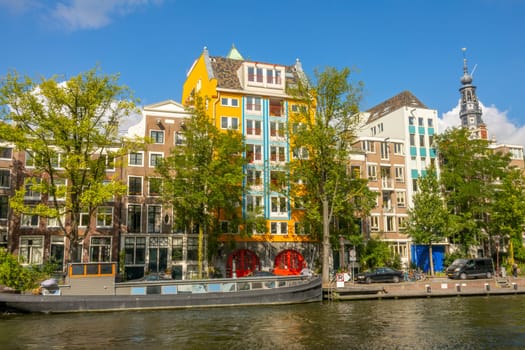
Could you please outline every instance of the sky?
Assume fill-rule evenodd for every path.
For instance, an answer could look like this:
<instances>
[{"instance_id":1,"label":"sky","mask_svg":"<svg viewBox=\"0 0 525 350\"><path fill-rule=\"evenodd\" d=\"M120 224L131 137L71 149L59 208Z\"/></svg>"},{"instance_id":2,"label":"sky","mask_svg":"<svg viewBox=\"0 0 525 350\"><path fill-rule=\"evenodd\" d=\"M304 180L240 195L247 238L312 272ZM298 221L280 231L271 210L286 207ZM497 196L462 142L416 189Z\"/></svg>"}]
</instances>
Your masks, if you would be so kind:
<instances>
[{"instance_id":1,"label":"sky","mask_svg":"<svg viewBox=\"0 0 525 350\"><path fill-rule=\"evenodd\" d=\"M458 107L460 79L463 73L463 47L484 112L483 117L491 136L495 136L499 143L525 144L525 0L266 0L0 0L0 30L2 37L0 56L0 78L13 70L33 78L57 76L64 80L97 66L106 74L120 74L120 83L129 86L143 106L170 99L180 102L183 84L188 70L206 46L211 56L226 56L233 44L248 60L290 65L299 58L308 76L328 66L353 69L352 80L364 82L365 92L360 109L366 110L408 89L429 108L437 110L442 128L459 124Z\"/></svg>"}]
</instances>

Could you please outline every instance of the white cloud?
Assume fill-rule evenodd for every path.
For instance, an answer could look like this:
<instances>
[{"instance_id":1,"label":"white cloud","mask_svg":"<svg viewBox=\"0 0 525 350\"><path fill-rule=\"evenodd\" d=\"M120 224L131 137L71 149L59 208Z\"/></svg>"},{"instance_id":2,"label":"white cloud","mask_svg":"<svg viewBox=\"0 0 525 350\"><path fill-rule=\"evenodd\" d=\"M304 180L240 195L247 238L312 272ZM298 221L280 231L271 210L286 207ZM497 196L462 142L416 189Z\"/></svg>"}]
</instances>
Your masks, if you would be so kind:
<instances>
[{"instance_id":1,"label":"white cloud","mask_svg":"<svg viewBox=\"0 0 525 350\"><path fill-rule=\"evenodd\" d=\"M51 12L51 17L71 30L92 29L97 29L105 26L109 24L117 17L129 14L139 9L140 7L152 4L161 4L163 0L70 0L58 3Z\"/></svg>"},{"instance_id":2,"label":"white cloud","mask_svg":"<svg viewBox=\"0 0 525 350\"><path fill-rule=\"evenodd\" d=\"M32 10L41 7L41 6L38 0L0 0L0 8L5 8L8 12L16 14L24 13Z\"/></svg>"},{"instance_id":3,"label":"white cloud","mask_svg":"<svg viewBox=\"0 0 525 350\"><path fill-rule=\"evenodd\" d=\"M492 105L487 107L480 102L482 109L482 118L486 125L490 139L495 138L498 143L520 145L525 146L525 125L519 126L510 121L507 115L507 111L499 111L496 106ZM439 120L439 128L440 132L444 131L446 128L460 125L459 113L460 107L458 100L458 105L452 109L452 110L442 114L442 116Z\"/></svg>"}]
</instances>

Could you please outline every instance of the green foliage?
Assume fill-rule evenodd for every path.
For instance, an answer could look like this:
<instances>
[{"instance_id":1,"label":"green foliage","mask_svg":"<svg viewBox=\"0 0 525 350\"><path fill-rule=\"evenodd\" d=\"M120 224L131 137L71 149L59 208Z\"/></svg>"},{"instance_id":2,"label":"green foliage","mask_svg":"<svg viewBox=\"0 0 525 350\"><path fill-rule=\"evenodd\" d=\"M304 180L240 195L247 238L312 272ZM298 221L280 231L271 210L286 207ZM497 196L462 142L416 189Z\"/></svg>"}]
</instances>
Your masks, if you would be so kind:
<instances>
[{"instance_id":1,"label":"green foliage","mask_svg":"<svg viewBox=\"0 0 525 350\"><path fill-rule=\"evenodd\" d=\"M393 254L387 242L376 239L370 239L366 244L361 252L360 257L360 263L363 269L370 269L376 267L385 266L389 266L395 268L399 268L401 264L400 256Z\"/></svg>"},{"instance_id":2,"label":"green foliage","mask_svg":"<svg viewBox=\"0 0 525 350\"><path fill-rule=\"evenodd\" d=\"M124 140L118 134L118 124L135 109L135 102L128 88L118 85L118 75L100 75L99 69L95 68L71 78L64 82L59 82L58 77L42 78L36 82L27 77L21 77L15 72L10 73L0 81L0 117L3 121L0 125L0 138L15 145L20 150L26 151L26 163L32 163L32 175L25 179L25 186L19 187L10 201L11 208L17 213L35 214L45 217L57 218L60 227L70 243L74 248L79 241L78 229L81 212L88 211L91 215L103 203L115 195L124 194L126 186L117 179L106 179L106 169L127 154L129 150L137 147L136 140ZM40 192L47 201L35 206L27 206L24 200L24 194L29 189ZM74 254L73 248L69 253Z\"/></svg>"},{"instance_id":3,"label":"green foliage","mask_svg":"<svg viewBox=\"0 0 525 350\"><path fill-rule=\"evenodd\" d=\"M21 265L16 257L2 248L0 251L0 285L4 285L19 291L24 291L33 289L38 286L38 282L44 279L53 272L53 265L47 265L39 268L37 267L26 267Z\"/></svg>"},{"instance_id":4,"label":"green foliage","mask_svg":"<svg viewBox=\"0 0 525 350\"><path fill-rule=\"evenodd\" d=\"M315 80L300 79L295 88L288 91L302 107L299 112L291 115L289 119L289 136L290 147L296 156L290 161L291 197L294 202L300 202L304 205L305 220L312 227L322 226L323 256L322 270L323 281L327 282L329 278L328 256L330 252L330 230L329 223L335 218L341 217L348 220L358 213L366 213L370 208L372 194L364 182L349 175L347 167L350 156L350 146L355 139L359 120L358 115L362 89L362 82L354 84L350 82L350 69L346 68L339 70L329 67L322 71L315 71Z\"/></svg>"},{"instance_id":5,"label":"green foliage","mask_svg":"<svg viewBox=\"0 0 525 350\"><path fill-rule=\"evenodd\" d=\"M165 158L157 167L157 171L163 179L163 201L172 206L174 213L174 224L179 227L183 227L190 233L196 225L208 236L221 233L218 219L231 221L233 227L242 221L239 217L239 207L243 192L243 181L244 177L243 168L245 161L242 155L243 149L243 137L239 132L231 130L221 131L212 123L206 113L202 98L197 97L196 106L190 119L186 121L184 133L186 142L184 146L178 146L172 149L170 156ZM199 239L199 247L203 243ZM209 239L213 244L214 238Z\"/></svg>"},{"instance_id":6,"label":"green foliage","mask_svg":"<svg viewBox=\"0 0 525 350\"><path fill-rule=\"evenodd\" d=\"M429 245L433 243L441 241L446 237L449 225L448 221L448 212L443 202L435 168L431 166L424 177L420 177L418 181L418 192L414 195L413 204L413 208L409 209L409 216L407 221L406 230L407 234L412 237L415 243Z\"/></svg>"}]
</instances>

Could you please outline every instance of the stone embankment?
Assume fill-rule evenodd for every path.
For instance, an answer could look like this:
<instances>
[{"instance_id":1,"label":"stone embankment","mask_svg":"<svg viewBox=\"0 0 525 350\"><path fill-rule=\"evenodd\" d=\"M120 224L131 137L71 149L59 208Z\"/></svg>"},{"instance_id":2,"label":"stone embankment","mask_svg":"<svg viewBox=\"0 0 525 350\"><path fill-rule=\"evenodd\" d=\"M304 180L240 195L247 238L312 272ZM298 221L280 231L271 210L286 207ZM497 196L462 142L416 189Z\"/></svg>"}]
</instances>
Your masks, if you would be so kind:
<instances>
[{"instance_id":1,"label":"stone embankment","mask_svg":"<svg viewBox=\"0 0 525 350\"><path fill-rule=\"evenodd\" d=\"M334 283L323 287L324 294L324 299L337 300L391 299L414 298L447 297L456 297L479 296L502 295L525 294L525 278L514 278L512 277L502 278L463 280L455 280L439 277L437 278L430 278L426 280L413 282L409 281L397 283L387 283L359 284L352 282L345 282L344 287L338 286Z\"/></svg>"}]
</instances>

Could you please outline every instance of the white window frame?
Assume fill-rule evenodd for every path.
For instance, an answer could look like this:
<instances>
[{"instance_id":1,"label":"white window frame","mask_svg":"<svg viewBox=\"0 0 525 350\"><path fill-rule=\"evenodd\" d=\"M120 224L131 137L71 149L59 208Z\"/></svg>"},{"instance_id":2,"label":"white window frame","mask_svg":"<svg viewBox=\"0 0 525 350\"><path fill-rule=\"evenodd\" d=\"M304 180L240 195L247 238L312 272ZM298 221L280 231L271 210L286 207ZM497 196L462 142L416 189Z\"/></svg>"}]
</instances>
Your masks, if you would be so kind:
<instances>
[{"instance_id":1,"label":"white window frame","mask_svg":"<svg viewBox=\"0 0 525 350\"><path fill-rule=\"evenodd\" d=\"M113 227L113 214L114 208L111 206L101 206L97 208L96 227L101 228L109 228Z\"/></svg>"},{"instance_id":2,"label":"white window frame","mask_svg":"<svg viewBox=\"0 0 525 350\"><path fill-rule=\"evenodd\" d=\"M135 167L143 167L144 163L144 152L142 151L138 151L140 152L133 152L128 155L128 166ZM139 155L139 154L141 155L140 164L138 164L134 162L132 163L131 159L132 155Z\"/></svg>"},{"instance_id":3,"label":"white window frame","mask_svg":"<svg viewBox=\"0 0 525 350\"><path fill-rule=\"evenodd\" d=\"M270 234L273 235L287 235L288 233L288 222L278 221L274 221L270 222Z\"/></svg>"},{"instance_id":4,"label":"white window frame","mask_svg":"<svg viewBox=\"0 0 525 350\"><path fill-rule=\"evenodd\" d=\"M405 208L406 206L406 192L404 191L396 191L396 206L399 208Z\"/></svg>"},{"instance_id":5,"label":"white window frame","mask_svg":"<svg viewBox=\"0 0 525 350\"><path fill-rule=\"evenodd\" d=\"M277 138L281 138L285 137L286 133L286 125L284 122L272 121L270 123L270 137Z\"/></svg>"},{"instance_id":6,"label":"white window frame","mask_svg":"<svg viewBox=\"0 0 525 350\"><path fill-rule=\"evenodd\" d=\"M39 215L33 214L26 214L22 213L20 219L20 226L24 228L32 228L39 227L40 219Z\"/></svg>"},{"instance_id":7,"label":"white window frame","mask_svg":"<svg viewBox=\"0 0 525 350\"><path fill-rule=\"evenodd\" d=\"M19 262L23 265L39 265L43 264L44 246L44 236L24 236L26 235L20 237L19 246L19 252L18 256L19 258ZM28 257L27 261L24 260L25 257Z\"/></svg>"},{"instance_id":8,"label":"white window frame","mask_svg":"<svg viewBox=\"0 0 525 350\"><path fill-rule=\"evenodd\" d=\"M246 153L248 156L248 148L251 148L253 152L253 158L252 160L248 159L249 162L254 163L258 163L262 162L263 157L262 150L262 145L256 144L248 144L246 145L247 149Z\"/></svg>"},{"instance_id":9,"label":"white window frame","mask_svg":"<svg viewBox=\"0 0 525 350\"><path fill-rule=\"evenodd\" d=\"M393 142L394 148L394 154L397 155L404 155L404 145L403 143L395 142L394 144Z\"/></svg>"},{"instance_id":10,"label":"white window frame","mask_svg":"<svg viewBox=\"0 0 525 350\"><path fill-rule=\"evenodd\" d=\"M221 116L221 129L226 130L238 130L239 128L239 119L236 117Z\"/></svg>"},{"instance_id":11,"label":"white window frame","mask_svg":"<svg viewBox=\"0 0 525 350\"><path fill-rule=\"evenodd\" d=\"M262 121L254 119L247 119L246 122L246 135L255 136L261 136L262 134Z\"/></svg>"},{"instance_id":12,"label":"white window frame","mask_svg":"<svg viewBox=\"0 0 525 350\"><path fill-rule=\"evenodd\" d=\"M395 166L395 181L399 183L404 183L405 181L405 174L404 167L400 166Z\"/></svg>"},{"instance_id":13,"label":"white window frame","mask_svg":"<svg viewBox=\"0 0 525 350\"><path fill-rule=\"evenodd\" d=\"M143 177L141 176L137 176L131 175L129 176L128 177L127 185L128 189L128 195L133 196L141 196L143 193L144 188L143 183ZM130 183L130 179L133 178L140 178L140 182L141 186L140 187L140 193L130 193L130 187L131 189Z\"/></svg>"},{"instance_id":14,"label":"white window frame","mask_svg":"<svg viewBox=\"0 0 525 350\"><path fill-rule=\"evenodd\" d=\"M367 167L367 177L369 181L377 181L377 165L375 164L368 164Z\"/></svg>"},{"instance_id":15,"label":"white window frame","mask_svg":"<svg viewBox=\"0 0 525 350\"><path fill-rule=\"evenodd\" d=\"M287 159L286 154L286 147L284 146L270 146L270 161L273 162L278 162L283 163L281 162L286 162ZM272 156L275 154L275 157Z\"/></svg>"},{"instance_id":16,"label":"white window frame","mask_svg":"<svg viewBox=\"0 0 525 350\"><path fill-rule=\"evenodd\" d=\"M270 205L271 215L274 216L281 216L288 215L288 201L286 197L278 196L271 196L270 199Z\"/></svg>"},{"instance_id":17,"label":"white window frame","mask_svg":"<svg viewBox=\"0 0 525 350\"><path fill-rule=\"evenodd\" d=\"M152 141L153 144L164 144L165 142L165 132L162 130L150 130L150 137ZM157 141L158 137L153 137L153 135L154 133L160 135L162 135L162 142L159 142Z\"/></svg>"},{"instance_id":18,"label":"white window frame","mask_svg":"<svg viewBox=\"0 0 525 350\"><path fill-rule=\"evenodd\" d=\"M370 219L370 231L373 232L379 232L380 227L379 226L379 216L371 216Z\"/></svg>"},{"instance_id":19,"label":"white window frame","mask_svg":"<svg viewBox=\"0 0 525 350\"><path fill-rule=\"evenodd\" d=\"M234 107L238 107L239 105L238 99L236 98L225 97L221 97L221 106Z\"/></svg>"},{"instance_id":20,"label":"white window frame","mask_svg":"<svg viewBox=\"0 0 525 350\"><path fill-rule=\"evenodd\" d=\"M149 167L151 168L155 168L157 164L157 158L163 159L164 157L164 153L162 152L149 152Z\"/></svg>"},{"instance_id":21,"label":"white window frame","mask_svg":"<svg viewBox=\"0 0 525 350\"><path fill-rule=\"evenodd\" d=\"M246 104L245 109L251 113L254 114L261 114L262 112L262 99L261 97L253 96L249 96L247 97L246 98Z\"/></svg>"}]
</instances>

